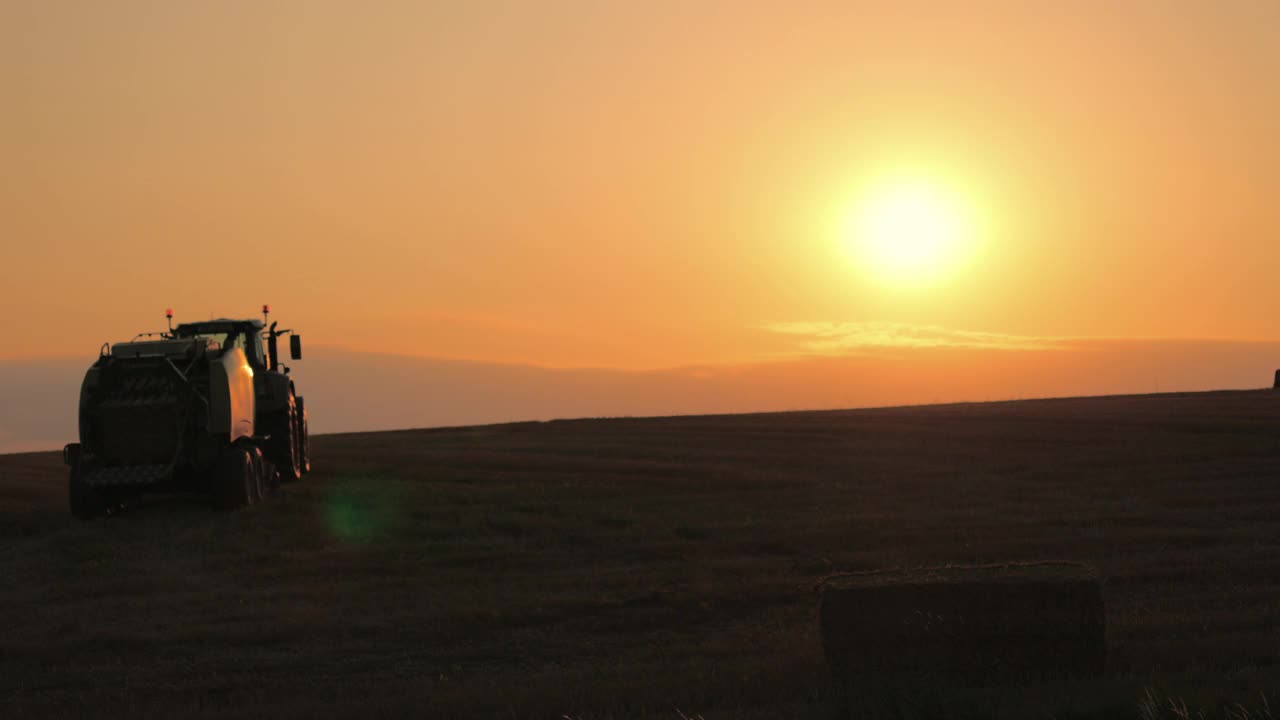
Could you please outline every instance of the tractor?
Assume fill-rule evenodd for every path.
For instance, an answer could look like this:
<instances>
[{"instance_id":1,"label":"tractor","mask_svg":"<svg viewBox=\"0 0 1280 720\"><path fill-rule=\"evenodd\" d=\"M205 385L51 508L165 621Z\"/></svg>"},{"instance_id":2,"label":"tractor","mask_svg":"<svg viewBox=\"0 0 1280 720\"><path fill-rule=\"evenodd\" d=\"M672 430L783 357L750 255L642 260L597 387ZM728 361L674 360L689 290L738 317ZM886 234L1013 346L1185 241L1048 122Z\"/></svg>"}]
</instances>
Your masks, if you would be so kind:
<instances>
[{"instance_id":1,"label":"tractor","mask_svg":"<svg viewBox=\"0 0 1280 720\"><path fill-rule=\"evenodd\" d=\"M279 483L299 479L310 471L306 406L278 352L278 338L289 333L290 359L302 359L301 337L268 321L270 307L263 305L263 319L219 319L173 325L173 310L166 311L169 329L165 332L139 334L130 341L104 345L83 379L79 401L79 442L64 446L63 457L70 470L68 495L71 514L83 520L109 514L145 492L194 491L210 495L220 508L235 509L256 504L274 492Z\"/></svg>"}]
</instances>

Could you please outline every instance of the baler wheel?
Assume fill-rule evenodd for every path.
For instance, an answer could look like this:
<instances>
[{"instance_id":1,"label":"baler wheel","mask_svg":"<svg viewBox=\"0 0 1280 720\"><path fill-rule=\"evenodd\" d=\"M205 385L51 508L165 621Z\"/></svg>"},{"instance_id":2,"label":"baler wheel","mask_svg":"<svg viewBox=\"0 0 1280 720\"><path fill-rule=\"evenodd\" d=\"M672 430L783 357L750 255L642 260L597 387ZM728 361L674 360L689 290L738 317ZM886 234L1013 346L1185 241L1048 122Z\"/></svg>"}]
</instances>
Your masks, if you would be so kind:
<instances>
[{"instance_id":1,"label":"baler wheel","mask_svg":"<svg viewBox=\"0 0 1280 720\"><path fill-rule=\"evenodd\" d=\"M108 510L107 500L99 490L85 484L80 463L78 459L70 469L69 486L69 504L72 515L81 520L89 520L106 515Z\"/></svg>"}]
</instances>

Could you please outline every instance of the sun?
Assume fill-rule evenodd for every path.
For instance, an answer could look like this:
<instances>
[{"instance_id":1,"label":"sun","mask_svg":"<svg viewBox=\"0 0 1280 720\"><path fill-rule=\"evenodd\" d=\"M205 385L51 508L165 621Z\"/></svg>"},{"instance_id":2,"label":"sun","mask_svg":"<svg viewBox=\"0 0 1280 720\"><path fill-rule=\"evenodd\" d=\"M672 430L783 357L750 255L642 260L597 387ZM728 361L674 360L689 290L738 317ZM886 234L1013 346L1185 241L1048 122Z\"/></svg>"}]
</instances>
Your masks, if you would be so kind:
<instances>
[{"instance_id":1,"label":"sun","mask_svg":"<svg viewBox=\"0 0 1280 720\"><path fill-rule=\"evenodd\" d=\"M903 286L918 286L936 283L958 268L972 249L976 234L973 213L963 197L941 182L922 176L900 176L882 179L870 185L851 206L842 225L841 238L857 264L868 274L882 283Z\"/></svg>"}]
</instances>

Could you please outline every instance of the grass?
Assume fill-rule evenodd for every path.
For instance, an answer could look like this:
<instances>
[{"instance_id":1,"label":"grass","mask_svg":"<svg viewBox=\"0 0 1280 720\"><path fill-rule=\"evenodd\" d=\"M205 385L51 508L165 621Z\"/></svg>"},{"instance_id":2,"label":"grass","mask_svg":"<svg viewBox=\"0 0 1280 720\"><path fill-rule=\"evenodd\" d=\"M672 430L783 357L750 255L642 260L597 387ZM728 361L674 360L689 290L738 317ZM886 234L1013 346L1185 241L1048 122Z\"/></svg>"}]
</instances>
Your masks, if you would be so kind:
<instances>
[{"instance_id":1,"label":"grass","mask_svg":"<svg viewBox=\"0 0 1280 720\"><path fill-rule=\"evenodd\" d=\"M1090 563L1106 580L1109 668L1104 678L954 693L926 688L885 717L1270 718L1280 673L1280 397L1268 391L1066 400L817 413L575 421L315 437L313 475L255 509L220 515L194 497L157 497L104 522L77 523L65 511L65 474L55 453L0 456L0 704L6 716L281 716L572 718L576 719L847 717L823 666L814 581L832 572L942 564L1071 559Z\"/></svg>"},{"instance_id":2,"label":"grass","mask_svg":"<svg viewBox=\"0 0 1280 720\"><path fill-rule=\"evenodd\" d=\"M1247 705L1240 702L1220 704L1215 714L1212 710L1195 709L1180 697L1171 696L1158 692L1151 688L1147 688L1139 706L1141 720L1204 720L1209 717L1222 717L1226 720L1275 720L1271 708L1271 698L1264 692L1258 695L1256 704Z\"/></svg>"}]
</instances>

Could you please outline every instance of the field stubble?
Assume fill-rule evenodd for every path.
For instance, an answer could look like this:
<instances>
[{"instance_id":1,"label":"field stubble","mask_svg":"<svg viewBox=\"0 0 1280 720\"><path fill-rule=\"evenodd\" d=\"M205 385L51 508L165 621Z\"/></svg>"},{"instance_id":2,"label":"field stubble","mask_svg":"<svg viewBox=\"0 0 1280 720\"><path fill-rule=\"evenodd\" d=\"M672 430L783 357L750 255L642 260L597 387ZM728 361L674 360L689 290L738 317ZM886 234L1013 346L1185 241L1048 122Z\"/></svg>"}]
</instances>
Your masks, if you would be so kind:
<instances>
[{"instance_id":1,"label":"field stubble","mask_svg":"<svg viewBox=\"0 0 1280 720\"><path fill-rule=\"evenodd\" d=\"M806 413L574 421L317 437L312 444L316 473L256 509L226 515L190 497L152 498L107 521L79 524L65 513L65 474L55 453L0 456L0 697L9 717L50 715L322 715L549 718L694 717L811 717L829 713L831 694L817 631L814 582L826 573L905 566L1066 559L1091 563L1105 580L1109 674L1100 680L1025 689L918 713L983 717L1007 705L1064 718L1147 713L1147 687L1224 718L1228 701L1251 703L1280 682L1280 397L1270 392L1236 392Z\"/></svg>"}]
</instances>

